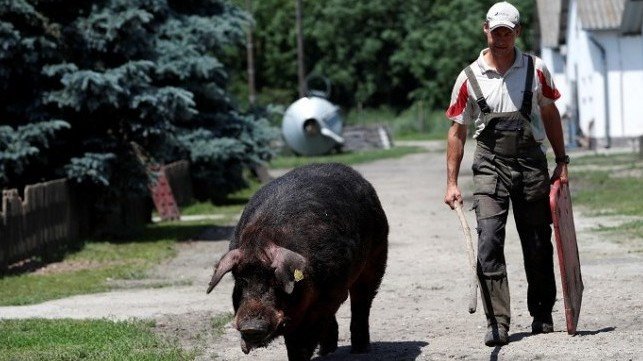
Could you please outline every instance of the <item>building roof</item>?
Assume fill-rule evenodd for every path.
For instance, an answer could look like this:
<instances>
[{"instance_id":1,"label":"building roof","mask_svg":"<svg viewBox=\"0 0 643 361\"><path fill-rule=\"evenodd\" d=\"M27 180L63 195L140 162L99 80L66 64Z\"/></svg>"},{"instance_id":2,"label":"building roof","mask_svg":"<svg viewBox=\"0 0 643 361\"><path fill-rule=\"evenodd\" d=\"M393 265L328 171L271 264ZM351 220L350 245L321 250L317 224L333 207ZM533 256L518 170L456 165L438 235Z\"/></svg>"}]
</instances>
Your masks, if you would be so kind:
<instances>
[{"instance_id":1,"label":"building roof","mask_svg":"<svg viewBox=\"0 0 643 361\"><path fill-rule=\"evenodd\" d=\"M611 30L620 29L621 21L626 0L577 0L578 17L580 17L582 28L585 30Z\"/></svg>"},{"instance_id":2,"label":"building roof","mask_svg":"<svg viewBox=\"0 0 643 361\"><path fill-rule=\"evenodd\" d=\"M640 35L643 30L643 0L576 0L578 16L583 29L590 31L616 30L625 35ZM566 34L568 11L570 0L536 0L540 34L542 47L556 48L566 43Z\"/></svg>"}]
</instances>

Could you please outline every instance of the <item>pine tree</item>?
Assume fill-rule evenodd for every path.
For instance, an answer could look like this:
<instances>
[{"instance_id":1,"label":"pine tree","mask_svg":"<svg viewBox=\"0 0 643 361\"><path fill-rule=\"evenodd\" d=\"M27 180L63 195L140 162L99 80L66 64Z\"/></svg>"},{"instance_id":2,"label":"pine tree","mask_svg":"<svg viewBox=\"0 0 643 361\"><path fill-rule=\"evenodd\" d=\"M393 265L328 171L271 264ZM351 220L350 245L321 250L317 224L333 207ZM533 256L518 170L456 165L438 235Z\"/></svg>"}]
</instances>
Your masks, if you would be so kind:
<instances>
[{"instance_id":1,"label":"pine tree","mask_svg":"<svg viewBox=\"0 0 643 361\"><path fill-rule=\"evenodd\" d=\"M246 186L241 172L245 168L270 159L274 154L268 145L279 133L268 125L263 114L241 114L226 88L228 77L225 67L217 58L228 47L244 41L244 28L250 19L241 9L220 0L31 0L0 0L0 141L0 187L22 186L34 181L64 177L101 196L103 206L133 194L145 192L149 180L145 165L140 162L136 149L143 149L149 163L166 163L181 159L190 159L192 176L197 184L197 196L202 199L213 199Z\"/></svg>"}]
</instances>

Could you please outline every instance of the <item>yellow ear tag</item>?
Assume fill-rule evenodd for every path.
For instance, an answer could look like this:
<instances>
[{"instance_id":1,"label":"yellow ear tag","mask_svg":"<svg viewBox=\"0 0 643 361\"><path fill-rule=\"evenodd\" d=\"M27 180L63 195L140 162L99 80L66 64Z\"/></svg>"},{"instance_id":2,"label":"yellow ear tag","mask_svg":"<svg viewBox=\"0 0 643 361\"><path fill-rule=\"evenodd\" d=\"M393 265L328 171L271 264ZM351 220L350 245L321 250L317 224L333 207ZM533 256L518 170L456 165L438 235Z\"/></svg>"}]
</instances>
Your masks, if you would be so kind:
<instances>
[{"instance_id":1,"label":"yellow ear tag","mask_svg":"<svg viewBox=\"0 0 643 361\"><path fill-rule=\"evenodd\" d=\"M299 281L303 280L304 276L302 271L298 269L295 269L294 274L294 278L295 282L299 282Z\"/></svg>"}]
</instances>

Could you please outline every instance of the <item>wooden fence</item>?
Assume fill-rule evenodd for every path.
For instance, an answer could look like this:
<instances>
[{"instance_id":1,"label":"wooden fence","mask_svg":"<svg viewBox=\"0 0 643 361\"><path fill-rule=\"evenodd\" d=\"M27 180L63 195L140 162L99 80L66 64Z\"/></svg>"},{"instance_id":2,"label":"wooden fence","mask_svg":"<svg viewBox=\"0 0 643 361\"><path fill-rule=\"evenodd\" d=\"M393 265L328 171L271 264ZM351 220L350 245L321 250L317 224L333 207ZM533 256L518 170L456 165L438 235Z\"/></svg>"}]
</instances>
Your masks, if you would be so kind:
<instances>
[{"instance_id":1,"label":"wooden fence","mask_svg":"<svg viewBox=\"0 0 643 361\"><path fill-rule=\"evenodd\" d=\"M2 209L0 215L0 271L7 269L8 265L32 256L40 256L47 259L54 249L58 249L63 243L77 240L79 227L72 214L73 208L68 185L66 179L62 179L26 186L23 200L16 189L3 190L2 199Z\"/></svg>"},{"instance_id":2,"label":"wooden fence","mask_svg":"<svg viewBox=\"0 0 643 361\"><path fill-rule=\"evenodd\" d=\"M2 207L0 211L0 275L7 271L9 266L17 262L34 257L40 257L47 262L62 249L97 231L92 223L90 197L73 194L66 179L60 179L27 186L24 192L24 199L21 198L17 189L2 190ZM120 228L133 226L132 222L145 223L151 219L151 209L144 206L146 200L139 197L121 206L119 212L103 220L109 227ZM188 204L192 198L192 187L189 175L189 164L186 160L166 165L166 175L179 205Z\"/></svg>"}]
</instances>

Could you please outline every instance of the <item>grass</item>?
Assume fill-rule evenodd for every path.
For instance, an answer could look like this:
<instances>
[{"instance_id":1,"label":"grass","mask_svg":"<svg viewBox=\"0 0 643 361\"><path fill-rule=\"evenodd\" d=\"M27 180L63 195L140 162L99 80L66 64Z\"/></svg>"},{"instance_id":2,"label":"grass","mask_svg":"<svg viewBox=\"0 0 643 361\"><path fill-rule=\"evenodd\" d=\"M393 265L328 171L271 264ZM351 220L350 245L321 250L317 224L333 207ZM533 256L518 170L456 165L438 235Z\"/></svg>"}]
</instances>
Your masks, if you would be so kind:
<instances>
[{"instance_id":1,"label":"grass","mask_svg":"<svg viewBox=\"0 0 643 361\"><path fill-rule=\"evenodd\" d=\"M203 231L212 225L212 221L174 222L148 225L136 238L126 242L86 241L80 250L68 253L62 263L43 268L35 272L13 274L0 279L0 305L26 305L69 296L107 291L113 288L111 280L129 280L146 278L148 270L159 263L176 255L176 242L190 237Z\"/></svg>"},{"instance_id":2,"label":"grass","mask_svg":"<svg viewBox=\"0 0 643 361\"><path fill-rule=\"evenodd\" d=\"M229 195L227 197L224 204L214 204L211 202L196 202L181 209L181 215L209 215L211 214L221 216L216 222L219 225L230 225L236 223L236 219L241 213L245 205L250 198L262 185L258 180L248 177L248 188L239 191ZM185 223L184 221L173 222L178 225ZM211 227L212 221L208 221Z\"/></svg>"},{"instance_id":3,"label":"grass","mask_svg":"<svg viewBox=\"0 0 643 361\"><path fill-rule=\"evenodd\" d=\"M578 179L582 188L575 195L578 202L587 206L590 211L589 213L595 215L626 215L643 216L643 203L636 195L643 187L643 183L640 178L626 177L614 177L607 172L603 171L597 172L583 172L573 177Z\"/></svg>"},{"instance_id":4,"label":"grass","mask_svg":"<svg viewBox=\"0 0 643 361\"><path fill-rule=\"evenodd\" d=\"M398 113L388 108L353 110L347 114L345 123L348 125L377 124L384 124L389 127L395 140L441 140L445 139L450 123L445 116L444 111L440 110L436 111L428 111L425 104L420 101L415 103L405 111Z\"/></svg>"},{"instance_id":5,"label":"grass","mask_svg":"<svg viewBox=\"0 0 643 361\"><path fill-rule=\"evenodd\" d=\"M633 153L621 153L606 155L592 155L575 158L569 168L570 172L570 184L574 204L582 208L585 213L591 216L627 216L634 217L634 219L616 227L604 227L599 230L615 234L617 238L636 239L643 239L643 204L638 195L643 186L643 161ZM575 172L575 166L580 170Z\"/></svg>"},{"instance_id":6,"label":"grass","mask_svg":"<svg viewBox=\"0 0 643 361\"><path fill-rule=\"evenodd\" d=\"M225 313L212 318L211 321L211 326L214 332L214 334L218 336L223 334L223 331L224 327L234 319L234 314L232 313Z\"/></svg>"},{"instance_id":7,"label":"grass","mask_svg":"<svg viewBox=\"0 0 643 361\"><path fill-rule=\"evenodd\" d=\"M595 154L578 157L574 157L571 164L576 167L581 166L606 167L611 167L616 165L621 166L627 166L641 169L641 160L635 152L623 152L622 153L600 154Z\"/></svg>"},{"instance_id":8,"label":"grass","mask_svg":"<svg viewBox=\"0 0 643 361\"><path fill-rule=\"evenodd\" d=\"M154 322L147 321L74 320L66 319L62 320L29 319L25 320L0 320L0 334L2 338L0 345L0 361L8 360L37 360L60 361L73 360L102 361L106 360L157 361L169 360L167 361L192 360L196 356L192 353L182 350L179 344L154 334Z\"/></svg>"},{"instance_id":9,"label":"grass","mask_svg":"<svg viewBox=\"0 0 643 361\"><path fill-rule=\"evenodd\" d=\"M48 300L82 294L102 292L110 289L109 280L116 279L140 279L145 277L148 268L164 259L172 258L176 253L173 240L164 239L152 242L115 244L104 242L88 242L80 252L69 254L64 263L57 268L46 268L36 273L26 273L0 278L0 305L23 305L37 303Z\"/></svg>"},{"instance_id":10,"label":"grass","mask_svg":"<svg viewBox=\"0 0 643 361\"><path fill-rule=\"evenodd\" d=\"M183 350L175 336L156 334L153 322L137 320L127 321L61 319L57 320L37 319L21 320L0 320L0 361L17 361L46 360L50 361L83 360L92 361L96 360L167 361L194 360L197 350ZM160 262L176 255L176 242L212 226L212 221L160 223L148 226L138 238L129 242L114 243L106 242L87 242L81 251L68 254L64 263L68 269L43 273L33 273L11 276L0 279L0 305L25 305L73 295L106 291L110 289L109 279L133 279L145 278L149 269ZM210 325L216 334L221 334L225 325L232 319L232 313L213 317ZM225 207L215 207L218 212Z\"/></svg>"}]
</instances>

